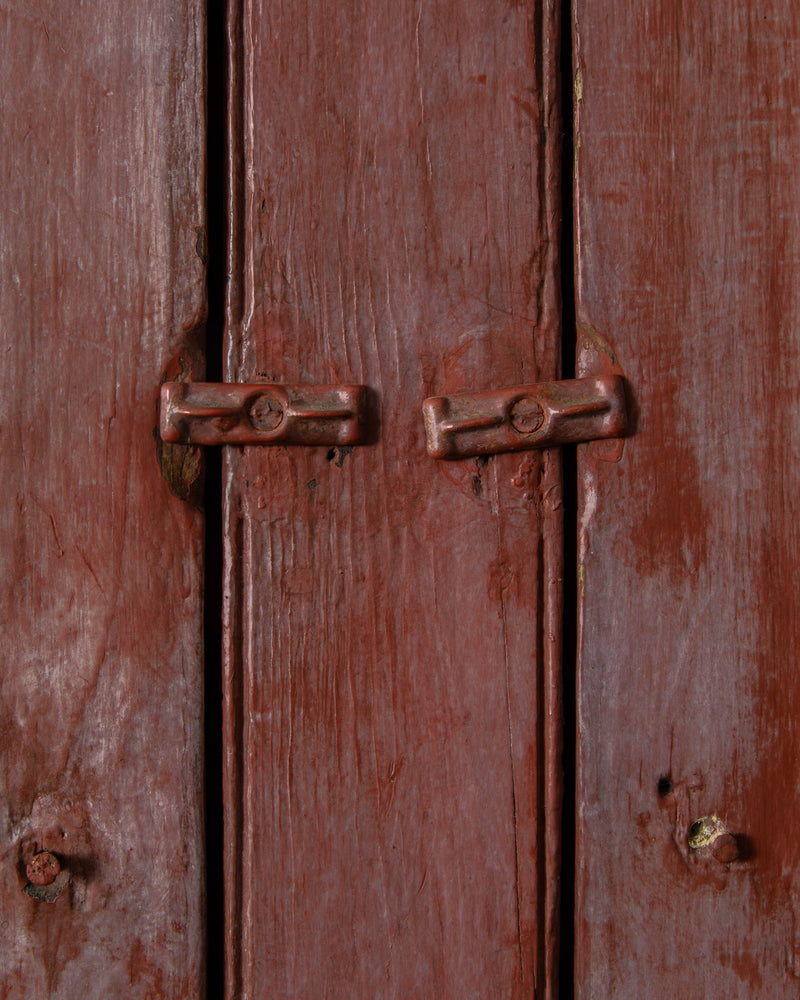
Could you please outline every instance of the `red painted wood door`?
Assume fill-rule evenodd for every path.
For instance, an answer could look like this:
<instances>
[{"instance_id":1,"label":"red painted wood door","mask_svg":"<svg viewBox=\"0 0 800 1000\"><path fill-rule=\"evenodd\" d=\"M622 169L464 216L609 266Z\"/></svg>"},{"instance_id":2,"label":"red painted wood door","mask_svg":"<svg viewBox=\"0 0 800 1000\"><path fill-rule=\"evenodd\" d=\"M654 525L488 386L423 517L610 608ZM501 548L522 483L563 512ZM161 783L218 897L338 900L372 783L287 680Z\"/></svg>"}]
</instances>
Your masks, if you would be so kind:
<instances>
[{"instance_id":1,"label":"red painted wood door","mask_svg":"<svg viewBox=\"0 0 800 1000\"><path fill-rule=\"evenodd\" d=\"M204 978L200 513L171 493L160 472L155 436L157 385L178 354L201 375L197 352L204 305L204 265L197 252L203 225L203 6L193 0L83 3L9 1L0 4L0 99L4 134L0 150L0 483L0 624L0 997L12 1000L200 997ZM44 888L27 883L26 864L42 850L54 853L68 877ZM173 484L185 496L198 469L188 455L165 448L160 455Z\"/></svg>"},{"instance_id":2,"label":"red painted wood door","mask_svg":"<svg viewBox=\"0 0 800 1000\"><path fill-rule=\"evenodd\" d=\"M230 247L225 376L231 380L367 384L377 412L371 443L351 449L232 449L225 455L225 772L227 979L230 998L554 996L560 859L561 479L558 453L436 463L425 454L420 404L426 396L556 377L560 352L558 14L547 4L288 2L230 4ZM624 370L634 403L635 429L623 448L593 445L579 450L576 992L580 997L794 997L798 991L797 881L796 568L800 563L794 447L800 354L796 325L800 18L790 0L670 8L645 0L630 12L580 0L573 13L578 371ZM0 927L3 943L0 997L197 998L204 994L200 513L197 452L154 443L156 386L164 376L201 377L204 310L204 15L198 3L3 4L0 278L3 356L0 431L3 663L0 673ZM29 884L26 863L46 849L70 875L54 888Z\"/></svg>"},{"instance_id":3,"label":"red painted wood door","mask_svg":"<svg viewBox=\"0 0 800 1000\"><path fill-rule=\"evenodd\" d=\"M577 292L579 360L612 354L629 376L639 424L618 462L603 461L591 446L580 456L580 587L582 598L578 708L577 994L583 998L800 996L798 785L800 687L795 660L800 638L797 580L800 564L798 432L800 241L800 117L800 9L790 0L759 3L617 5L613 16L594 0L578 0L575 18L575 127L577 158ZM697 837L702 819L715 836Z\"/></svg>"},{"instance_id":4,"label":"red painted wood door","mask_svg":"<svg viewBox=\"0 0 800 1000\"><path fill-rule=\"evenodd\" d=\"M552 985L558 870L558 705L560 564L559 456L555 453L440 464L426 456L421 404L427 395L549 379L556 374L558 353L559 124L555 78L558 15L545 3L496 5L459 1L255 2L233 6L232 245L226 376L230 381L367 384L381 414L372 444L351 449L245 448L225 456L227 560L226 765L228 992L236 998L547 996Z\"/></svg>"}]
</instances>

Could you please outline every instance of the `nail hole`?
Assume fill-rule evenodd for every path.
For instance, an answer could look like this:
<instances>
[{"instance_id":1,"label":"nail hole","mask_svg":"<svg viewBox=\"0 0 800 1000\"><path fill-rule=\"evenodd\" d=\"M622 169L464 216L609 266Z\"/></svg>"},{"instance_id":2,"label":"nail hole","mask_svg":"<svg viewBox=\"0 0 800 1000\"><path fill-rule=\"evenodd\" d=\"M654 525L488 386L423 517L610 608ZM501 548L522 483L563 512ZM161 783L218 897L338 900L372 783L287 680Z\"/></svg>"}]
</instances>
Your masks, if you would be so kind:
<instances>
[{"instance_id":1,"label":"nail hole","mask_svg":"<svg viewBox=\"0 0 800 1000\"><path fill-rule=\"evenodd\" d=\"M657 787L657 792L659 797L663 799L672 794L674 790L673 782L669 776L663 776L658 780Z\"/></svg>"},{"instance_id":2,"label":"nail hole","mask_svg":"<svg viewBox=\"0 0 800 1000\"><path fill-rule=\"evenodd\" d=\"M328 462L334 461L336 467L341 468L343 467L345 459L354 452L352 446L341 445L343 446L334 447L328 450L326 457Z\"/></svg>"}]
</instances>

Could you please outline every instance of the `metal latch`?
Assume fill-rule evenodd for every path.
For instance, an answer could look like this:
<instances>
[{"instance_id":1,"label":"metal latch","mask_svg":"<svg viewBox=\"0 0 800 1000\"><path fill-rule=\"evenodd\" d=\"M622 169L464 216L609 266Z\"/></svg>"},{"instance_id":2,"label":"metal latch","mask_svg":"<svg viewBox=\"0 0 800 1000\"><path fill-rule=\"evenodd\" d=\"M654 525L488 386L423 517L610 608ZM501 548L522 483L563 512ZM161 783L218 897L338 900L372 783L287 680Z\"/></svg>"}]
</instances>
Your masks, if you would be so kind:
<instances>
[{"instance_id":1,"label":"metal latch","mask_svg":"<svg viewBox=\"0 0 800 1000\"><path fill-rule=\"evenodd\" d=\"M209 383L177 381L164 383L161 388L160 435L164 442L207 445L255 444L300 445L352 445L362 443L365 431L367 400L367 387L358 385L319 386L315 385L290 386L270 383Z\"/></svg>"},{"instance_id":2,"label":"metal latch","mask_svg":"<svg viewBox=\"0 0 800 1000\"><path fill-rule=\"evenodd\" d=\"M594 377L509 387L489 391L427 398L423 403L428 453L434 458L451 459L554 446L624 436L628 425L624 379L616 374Z\"/></svg>"}]
</instances>

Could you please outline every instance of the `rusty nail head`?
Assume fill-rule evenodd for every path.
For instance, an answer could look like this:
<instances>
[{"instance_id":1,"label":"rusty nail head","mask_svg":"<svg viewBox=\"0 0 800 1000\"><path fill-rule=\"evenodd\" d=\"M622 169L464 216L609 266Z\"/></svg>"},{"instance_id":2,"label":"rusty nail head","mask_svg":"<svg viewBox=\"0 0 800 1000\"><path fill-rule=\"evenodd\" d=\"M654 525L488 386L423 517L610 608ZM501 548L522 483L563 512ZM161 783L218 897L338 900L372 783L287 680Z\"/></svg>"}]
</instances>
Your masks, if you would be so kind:
<instances>
[{"instance_id":1,"label":"rusty nail head","mask_svg":"<svg viewBox=\"0 0 800 1000\"><path fill-rule=\"evenodd\" d=\"M713 841L709 848L712 855L717 861L723 864L729 864L737 860L740 854L740 849L736 837L729 833L726 833L721 835Z\"/></svg>"},{"instance_id":2,"label":"rusty nail head","mask_svg":"<svg viewBox=\"0 0 800 1000\"><path fill-rule=\"evenodd\" d=\"M26 867L26 874L30 883L37 886L47 886L53 884L61 871L61 866L57 857L49 851L37 852Z\"/></svg>"}]
</instances>

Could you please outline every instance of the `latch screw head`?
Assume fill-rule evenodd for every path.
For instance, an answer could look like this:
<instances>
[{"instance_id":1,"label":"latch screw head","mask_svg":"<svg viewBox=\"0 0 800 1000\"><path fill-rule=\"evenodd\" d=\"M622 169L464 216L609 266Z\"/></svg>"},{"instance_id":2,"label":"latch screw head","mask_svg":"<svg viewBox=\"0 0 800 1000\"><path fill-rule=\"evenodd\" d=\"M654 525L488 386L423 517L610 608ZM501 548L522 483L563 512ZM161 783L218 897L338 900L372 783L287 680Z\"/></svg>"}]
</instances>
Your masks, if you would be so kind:
<instances>
[{"instance_id":1,"label":"latch screw head","mask_svg":"<svg viewBox=\"0 0 800 1000\"><path fill-rule=\"evenodd\" d=\"M539 429L544 421L544 412L542 407L536 399L530 396L525 396L517 401L512 407L509 416L512 426L519 432L523 434L532 433Z\"/></svg>"},{"instance_id":2,"label":"latch screw head","mask_svg":"<svg viewBox=\"0 0 800 1000\"><path fill-rule=\"evenodd\" d=\"M259 430L268 431L276 429L283 419L284 413L283 409L278 401L264 394L257 397L249 407L248 416L253 426Z\"/></svg>"}]
</instances>

